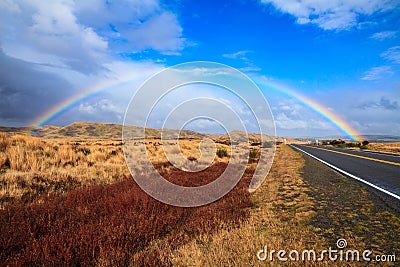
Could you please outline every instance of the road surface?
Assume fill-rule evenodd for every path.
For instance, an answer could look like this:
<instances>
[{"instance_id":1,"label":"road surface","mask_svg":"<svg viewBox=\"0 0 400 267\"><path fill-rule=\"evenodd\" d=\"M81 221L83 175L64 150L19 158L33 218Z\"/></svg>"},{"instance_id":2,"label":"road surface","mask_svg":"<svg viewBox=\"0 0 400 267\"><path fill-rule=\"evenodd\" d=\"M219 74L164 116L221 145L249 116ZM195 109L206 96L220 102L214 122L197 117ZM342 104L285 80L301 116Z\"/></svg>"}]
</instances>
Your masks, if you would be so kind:
<instances>
[{"instance_id":1,"label":"road surface","mask_svg":"<svg viewBox=\"0 0 400 267\"><path fill-rule=\"evenodd\" d=\"M400 156L361 151L357 151L321 146L291 145L293 147L303 152L310 154L318 159L323 161L338 171L363 182L371 186L400 200Z\"/></svg>"}]
</instances>

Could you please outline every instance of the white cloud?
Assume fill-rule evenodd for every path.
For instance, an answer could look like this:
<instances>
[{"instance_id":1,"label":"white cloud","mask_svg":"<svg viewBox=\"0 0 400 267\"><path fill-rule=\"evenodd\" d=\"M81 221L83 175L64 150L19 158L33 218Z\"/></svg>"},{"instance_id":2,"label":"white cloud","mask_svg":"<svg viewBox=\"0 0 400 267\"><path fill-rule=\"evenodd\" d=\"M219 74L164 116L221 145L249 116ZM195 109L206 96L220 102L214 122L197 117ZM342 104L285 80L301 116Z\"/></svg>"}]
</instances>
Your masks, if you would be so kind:
<instances>
[{"instance_id":1,"label":"white cloud","mask_svg":"<svg viewBox=\"0 0 400 267\"><path fill-rule=\"evenodd\" d=\"M399 102L395 99L390 99L385 97L381 97L380 100L372 101L371 100L365 101L357 106L359 108L364 110L369 109L379 109L392 111L399 110L400 108Z\"/></svg>"},{"instance_id":2,"label":"white cloud","mask_svg":"<svg viewBox=\"0 0 400 267\"><path fill-rule=\"evenodd\" d=\"M155 16L141 24L134 27L121 30L121 33L128 39L130 43L135 49L142 50L149 48L154 49L166 54L176 53L184 48L185 39L181 37L182 35L182 27L180 26L176 16L169 12L165 12Z\"/></svg>"},{"instance_id":3,"label":"white cloud","mask_svg":"<svg viewBox=\"0 0 400 267\"><path fill-rule=\"evenodd\" d=\"M162 69L163 65L150 61L134 61L123 59L116 54L114 45L124 34L110 29L110 23L121 30L134 26L137 31L152 21L162 24L158 31L154 28L146 28L159 38L153 40L151 35L140 35L143 40L142 47L135 50L146 49L157 49L161 52L174 52L182 48L182 44L174 41L177 37L180 41L182 30L175 15L161 8L158 1L119 1L111 3L104 1L86 1L60 0L48 1L18 0L0 1L0 60L3 72L0 76L0 125L29 125L35 117L69 98L88 92L90 88L96 91L102 89L99 93L73 107L49 123L64 124L78 120L99 121L122 123L122 115L132 95L144 80ZM117 53L124 52L123 48L130 52L134 52L132 47L120 47ZM159 34L161 28L178 35ZM22 112L21 107L26 107L26 112ZM157 42L165 46L158 46Z\"/></svg>"},{"instance_id":4,"label":"white cloud","mask_svg":"<svg viewBox=\"0 0 400 267\"><path fill-rule=\"evenodd\" d=\"M222 55L222 57L230 59L237 59L242 61L245 65L244 67L238 68L241 71L247 73L253 72L257 72L262 70L261 68L255 65L253 61L249 59L247 55L253 53L253 51L249 50L242 50L232 53L227 53Z\"/></svg>"},{"instance_id":5,"label":"white cloud","mask_svg":"<svg viewBox=\"0 0 400 267\"><path fill-rule=\"evenodd\" d=\"M111 119L115 120L116 119L121 123L125 111L124 107L119 105L119 106L116 105L113 100L105 98L94 101L91 101L82 103L79 105L78 110L83 114L87 113L90 117L92 119L96 117L96 116L107 117L107 119Z\"/></svg>"},{"instance_id":6,"label":"white cloud","mask_svg":"<svg viewBox=\"0 0 400 267\"><path fill-rule=\"evenodd\" d=\"M381 31L383 32L378 32L373 34L372 36L371 34L371 38L377 40L381 41L395 37L397 33L396 31Z\"/></svg>"},{"instance_id":7,"label":"white cloud","mask_svg":"<svg viewBox=\"0 0 400 267\"><path fill-rule=\"evenodd\" d=\"M275 117L275 122L276 126L278 129L278 131L285 130L289 130L293 131L293 135L295 136L297 131L300 130L304 131L305 130L312 132L325 130L329 131L333 130L333 127L329 123L325 121L307 118L305 116L301 118L295 118L291 117L284 113L278 113Z\"/></svg>"},{"instance_id":8,"label":"white cloud","mask_svg":"<svg viewBox=\"0 0 400 267\"><path fill-rule=\"evenodd\" d=\"M297 23L302 24L312 23L325 30L343 30L359 25L359 17L389 10L399 5L399 1L381 0L371 0L367 1L353 0L327 0L323 1L311 0L261 0L261 3L266 4L271 4L276 8L282 12L290 14L297 18Z\"/></svg>"},{"instance_id":9,"label":"white cloud","mask_svg":"<svg viewBox=\"0 0 400 267\"><path fill-rule=\"evenodd\" d=\"M373 67L366 71L361 79L370 81L374 80L378 80L394 74L392 67L388 66L380 66L376 67ZM379 55L383 58L394 63L400 64L400 46L395 46L388 49Z\"/></svg>"},{"instance_id":10,"label":"white cloud","mask_svg":"<svg viewBox=\"0 0 400 267\"><path fill-rule=\"evenodd\" d=\"M6 9L12 12L19 12L20 10L18 5L12 1L10 0L4 0L6 1L1 1L0 4L0 9Z\"/></svg>"},{"instance_id":11,"label":"white cloud","mask_svg":"<svg viewBox=\"0 0 400 267\"><path fill-rule=\"evenodd\" d=\"M322 87L313 90L302 85L297 88L290 85L283 81L276 78L272 80L262 75L254 74L250 76L265 94L275 118L278 136L319 136L342 135L344 134L334 125L332 120L325 117L327 116L319 113L325 109L329 109L332 114L335 114L348 124L361 133L366 134L389 134L398 135L400 116L399 108L400 104L400 100L397 88L395 83L378 82L364 83L347 87L340 85L336 87ZM324 109L315 109L311 103L305 103L302 99L295 96L290 92L296 92L318 103ZM376 89L379 84L379 90Z\"/></svg>"},{"instance_id":12,"label":"white cloud","mask_svg":"<svg viewBox=\"0 0 400 267\"><path fill-rule=\"evenodd\" d=\"M119 1L111 3L104 1L90 1L60 0L48 1L8 0L0 3L0 44L5 54L25 61L63 68L69 68L87 74L96 74L105 70L104 63L112 61L116 53L127 52L134 53L150 49L166 54L177 53L185 47L185 40L182 36L182 29L175 14L165 10L159 5L158 1Z\"/></svg>"},{"instance_id":13,"label":"white cloud","mask_svg":"<svg viewBox=\"0 0 400 267\"><path fill-rule=\"evenodd\" d=\"M362 80L367 80L369 81L374 80L378 80L391 75L393 74L393 72L390 66L380 66L378 67L374 67L366 71L361 79Z\"/></svg>"},{"instance_id":14,"label":"white cloud","mask_svg":"<svg viewBox=\"0 0 400 267\"><path fill-rule=\"evenodd\" d=\"M235 59L248 60L246 56L247 54L252 52L253 51L245 50L240 50L242 51L238 51L233 53L227 54L223 54L223 57L233 59Z\"/></svg>"},{"instance_id":15,"label":"white cloud","mask_svg":"<svg viewBox=\"0 0 400 267\"><path fill-rule=\"evenodd\" d=\"M389 60L395 63L400 64L400 46L395 46L390 48L381 54L381 57L385 59Z\"/></svg>"},{"instance_id":16,"label":"white cloud","mask_svg":"<svg viewBox=\"0 0 400 267\"><path fill-rule=\"evenodd\" d=\"M281 129L288 130L300 129L304 129L308 128L308 125L306 121L297 119L289 118L286 114L282 113L280 113L275 116L275 121L276 127Z\"/></svg>"},{"instance_id":17,"label":"white cloud","mask_svg":"<svg viewBox=\"0 0 400 267\"><path fill-rule=\"evenodd\" d=\"M11 9L0 9L0 13L2 24L0 27L1 33L0 41L5 54L27 61L44 64L49 64L61 67L68 67L81 72L88 73L94 73L103 69L99 63L107 58L108 48L108 42L91 28L79 23L78 19L73 12L73 1L14 1L12 4L18 8Z\"/></svg>"},{"instance_id":18,"label":"white cloud","mask_svg":"<svg viewBox=\"0 0 400 267\"><path fill-rule=\"evenodd\" d=\"M239 68L237 69L240 70L242 72L246 73L253 72L257 72L262 70L261 68L256 66L253 64L249 64L249 65L245 67Z\"/></svg>"},{"instance_id":19,"label":"white cloud","mask_svg":"<svg viewBox=\"0 0 400 267\"><path fill-rule=\"evenodd\" d=\"M299 135L306 135L315 132L321 133L325 131L329 132L335 129L333 127L331 124L320 117L307 107L299 103L296 99L290 98L285 98L280 100L272 106L272 110L274 114L275 122L277 128L277 132L286 134L294 136Z\"/></svg>"},{"instance_id":20,"label":"white cloud","mask_svg":"<svg viewBox=\"0 0 400 267\"><path fill-rule=\"evenodd\" d=\"M138 0L109 2L107 1L99 1L92 0L88 1L76 1L76 12L82 21L88 25L99 29L104 35L113 40L117 50L122 50L132 52L136 52L148 49L153 49L165 54L176 54L186 46L193 45L193 42L188 41L182 37L183 31L176 15L162 8L157 0L142 1Z\"/></svg>"}]
</instances>

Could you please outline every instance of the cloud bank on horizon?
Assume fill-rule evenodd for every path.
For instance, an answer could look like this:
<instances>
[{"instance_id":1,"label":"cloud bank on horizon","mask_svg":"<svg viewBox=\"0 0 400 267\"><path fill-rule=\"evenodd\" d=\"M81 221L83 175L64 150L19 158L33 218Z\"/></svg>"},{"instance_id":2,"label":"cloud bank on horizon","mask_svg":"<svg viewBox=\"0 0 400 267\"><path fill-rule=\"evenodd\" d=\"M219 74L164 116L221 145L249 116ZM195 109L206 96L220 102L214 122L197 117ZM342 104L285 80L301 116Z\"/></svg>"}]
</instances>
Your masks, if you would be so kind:
<instances>
[{"instance_id":1,"label":"cloud bank on horizon","mask_svg":"<svg viewBox=\"0 0 400 267\"><path fill-rule=\"evenodd\" d=\"M303 135L312 136L338 134L337 128L295 98L263 86L264 82L272 81L315 100L337 114L363 134L400 134L400 20L400 1L380 0L319 1L305 0L219 1L172 1L152 0L148 1L130 0L119 1L89 0L82 1L72 0L39 1L31 0L7 0L0 3L0 126L23 126L31 124L38 117L66 100L91 88L105 88L89 98L82 99L65 112L47 123L62 125L76 121L97 121L113 123L122 123L125 110L132 95L147 78L166 67L193 60L205 60L223 63L243 71L258 84L269 102L276 121L278 135L296 136Z\"/></svg>"}]
</instances>

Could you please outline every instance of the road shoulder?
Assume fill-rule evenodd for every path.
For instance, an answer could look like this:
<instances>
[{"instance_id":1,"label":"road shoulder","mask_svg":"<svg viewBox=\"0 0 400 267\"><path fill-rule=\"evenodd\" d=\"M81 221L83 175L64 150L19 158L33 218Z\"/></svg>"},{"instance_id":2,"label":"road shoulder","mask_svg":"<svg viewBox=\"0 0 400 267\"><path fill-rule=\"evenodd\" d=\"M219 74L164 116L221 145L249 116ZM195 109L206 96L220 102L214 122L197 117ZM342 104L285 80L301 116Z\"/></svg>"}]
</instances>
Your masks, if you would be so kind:
<instances>
[{"instance_id":1,"label":"road shoulder","mask_svg":"<svg viewBox=\"0 0 400 267\"><path fill-rule=\"evenodd\" d=\"M317 204L315 205L316 213L310 223L315 227L316 231L332 244L339 238L345 238L353 248L362 249L368 249L372 250L376 253L393 253L396 255L400 255L400 219L399 213L400 205L398 201L389 197L385 196L373 189L351 178L342 175L336 172L327 166L302 153L305 162L302 172L302 176L305 182L310 188L309 194L314 199Z\"/></svg>"}]
</instances>

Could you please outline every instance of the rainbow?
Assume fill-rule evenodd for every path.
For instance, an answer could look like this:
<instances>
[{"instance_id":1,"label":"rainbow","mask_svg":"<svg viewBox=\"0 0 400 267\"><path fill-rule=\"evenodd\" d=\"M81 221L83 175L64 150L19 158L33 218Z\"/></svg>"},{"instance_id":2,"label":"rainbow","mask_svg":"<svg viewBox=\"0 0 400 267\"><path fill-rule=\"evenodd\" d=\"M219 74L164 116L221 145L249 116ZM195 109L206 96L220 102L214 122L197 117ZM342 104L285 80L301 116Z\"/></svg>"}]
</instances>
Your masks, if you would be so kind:
<instances>
[{"instance_id":1,"label":"rainbow","mask_svg":"<svg viewBox=\"0 0 400 267\"><path fill-rule=\"evenodd\" d=\"M32 134L37 128L45 125L68 110L73 107L77 104L94 96L102 92L131 82L138 81L142 82L149 77L154 73L150 71L140 75L131 75L115 80L108 80L100 82L88 88L77 94L72 96L57 104L50 109L33 120L29 125L31 125L27 130L27 134Z\"/></svg>"},{"instance_id":2,"label":"rainbow","mask_svg":"<svg viewBox=\"0 0 400 267\"><path fill-rule=\"evenodd\" d=\"M28 134L30 134L39 127L45 125L80 102L96 95L103 91L134 81L136 81L140 79L144 81L146 77L152 76L147 73L146 75L140 75L124 77L123 79L102 82L85 90L80 93L69 98L59 103L35 119L30 125L34 125L29 128ZM257 85L261 85L260 88L268 88L283 93L288 96L294 98L314 111L333 124L336 128L350 139L354 141L360 140L362 136L357 130L344 120L326 107L312 99L303 95L284 85L271 81L263 79L258 79L255 77L254 79Z\"/></svg>"},{"instance_id":3,"label":"rainbow","mask_svg":"<svg viewBox=\"0 0 400 267\"><path fill-rule=\"evenodd\" d=\"M287 86L271 81L263 79L259 79L255 78L257 84L261 84L263 88L264 87L275 90L295 99L302 103L329 121L341 132L353 141L358 141L363 138L361 134L353 127L347 122L331 110L312 99L295 91Z\"/></svg>"}]
</instances>

